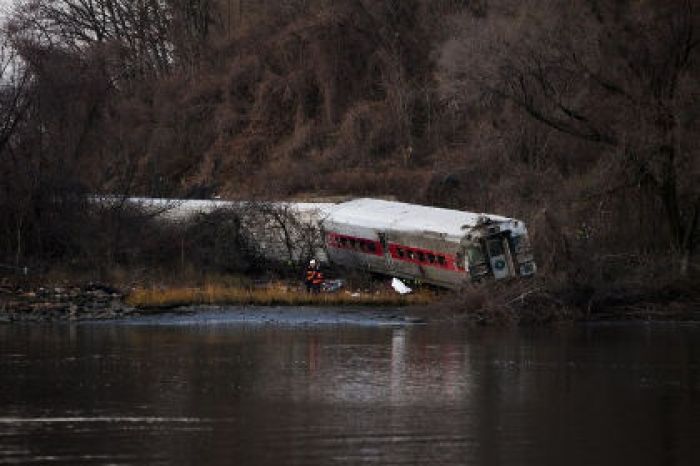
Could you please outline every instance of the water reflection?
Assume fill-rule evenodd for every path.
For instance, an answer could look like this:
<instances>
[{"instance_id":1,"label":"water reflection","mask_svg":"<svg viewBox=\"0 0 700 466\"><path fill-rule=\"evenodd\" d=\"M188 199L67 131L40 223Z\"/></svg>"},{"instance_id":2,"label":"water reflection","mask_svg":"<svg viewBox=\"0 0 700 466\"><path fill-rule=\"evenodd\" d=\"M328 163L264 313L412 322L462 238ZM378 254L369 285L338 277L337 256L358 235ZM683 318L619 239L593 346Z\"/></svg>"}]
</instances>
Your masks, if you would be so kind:
<instances>
[{"instance_id":1,"label":"water reflection","mask_svg":"<svg viewBox=\"0 0 700 466\"><path fill-rule=\"evenodd\" d=\"M199 325L167 325L167 321L152 325L0 326L0 463L27 462L142 464L173 463L230 464L425 463L458 464L694 464L700 452L700 327L662 325L599 326L527 330L348 326L302 327Z\"/></svg>"},{"instance_id":2,"label":"water reflection","mask_svg":"<svg viewBox=\"0 0 700 466\"><path fill-rule=\"evenodd\" d=\"M393 331L391 343L391 368L390 377L391 399L392 403L397 403L403 391L403 374L406 369L405 355L406 333L405 329L401 328Z\"/></svg>"}]
</instances>

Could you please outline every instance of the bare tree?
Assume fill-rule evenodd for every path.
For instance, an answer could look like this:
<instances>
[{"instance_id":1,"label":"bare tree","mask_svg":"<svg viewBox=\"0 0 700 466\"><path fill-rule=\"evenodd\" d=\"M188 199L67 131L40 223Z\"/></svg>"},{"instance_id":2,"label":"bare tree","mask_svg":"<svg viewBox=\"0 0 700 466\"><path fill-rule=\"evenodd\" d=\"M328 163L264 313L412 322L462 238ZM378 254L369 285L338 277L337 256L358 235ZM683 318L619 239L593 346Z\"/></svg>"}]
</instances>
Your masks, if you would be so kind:
<instances>
[{"instance_id":1,"label":"bare tree","mask_svg":"<svg viewBox=\"0 0 700 466\"><path fill-rule=\"evenodd\" d=\"M323 243L320 231L315 221L306 218L294 205L285 203L252 202L245 204L242 210L242 219L243 223L267 258L271 260L280 262L295 269L313 257L323 247Z\"/></svg>"},{"instance_id":2,"label":"bare tree","mask_svg":"<svg viewBox=\"0 0 700 466\"><path fill-rule=\"evenodd\" d=\"M0 41L0 155L4 152L25 116L31 101L28 92L31 76L19 57L17 50L11 43L7 35L1 34Z\"/></svg>"},{"instance_id":3,"label":"bare tree","mask_svg":"<svg viewBox=\"0 0 700 466\"><path fill-rule=\"evenodd\" d=\"M207 37L211 20L212 3L208 0L24 0L17 4L11 23L15 34L45 47L61 47L78 54L83 54L95 48L105 49L110 57L108 64L115 78L139 78L147 76L162 76L179 64L190 65L198 52L201 42Z\"/></svg>"},{"instance_id":4,"label":"bare tree","mask_svg":"<svg viewBox=\"0 0 700 466\"><path fill-rule=\"evenodd\" d=\"M688 179L696 150L698 123L696 110L700 102L695 88L700 69L698 63L700 44L700 12L692 0L665 2L607 2L589 0L575 4L556 1L511 6L506 13L508 29L499 29L496 23L480 37L472 35L463 64L471 69L458 71L452 76L457 82L470 83L490 96L515 105L531 118L569 138L596 146L601 153L608 155L605 167L616 171L613 184L606 185L604 192L610 194L645 185L663 205L669 246L682 255L682 263L686 264L693 247L696 230L700 196Z\"/></svg>"}]
</instances>

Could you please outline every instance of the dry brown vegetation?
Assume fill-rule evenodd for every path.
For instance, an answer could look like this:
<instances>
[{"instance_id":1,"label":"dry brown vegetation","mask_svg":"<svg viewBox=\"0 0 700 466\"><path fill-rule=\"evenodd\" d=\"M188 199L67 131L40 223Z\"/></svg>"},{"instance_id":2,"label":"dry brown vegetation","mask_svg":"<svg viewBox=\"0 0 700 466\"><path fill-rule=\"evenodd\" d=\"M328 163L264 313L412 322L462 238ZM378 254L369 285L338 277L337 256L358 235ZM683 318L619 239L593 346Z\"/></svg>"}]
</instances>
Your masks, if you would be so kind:
<instances>
[{"instance_id":1,"label":"dry brown vegetation","mask_svg":"<svg viewBox=\"0 0 700 466\"><path fill-rule=\"evenodd\" d=\"M318 294L308 293L297 287L274 284L261 288L226 287L219 285L210 284L200 288L162 288L136 289L130 292L126 299L126 303L132 306L140 308L170 308L179 306L198 305L280 305L351 306L367 305L376 306L392 306L423 305L431 302L434 298L432 294L425 292L403 296L389 291L369 293L345 291L334 293L322 293Z\"/></svg>"},{"instance_id":2,"label":"dry brown vegetation","mask_svg":"<svg viewBox=\"0 0 700 466\"><path fill-rule=\"evenodd\" d=\"M228 246L206 228L187 232L159 229L146 214L129 212L119 207L95 213L85 201L85 194L102 192L176 197L279 198L306 193L330 195L395 195L398 199L476 211L495 212L522 218L530 225L546 296L561 309L598 313L611 295L652 302L651 296L683 296L698 287L697 241L700 204L700 93L700 10L692 0L625 1L407 0L293 0L254 2L239 0L176 0L132 1L17 0L2 31L2 87L0 103L0 263L13 266L61 267L106 273L113 268L183 270L188 268L248 272L262 268L234 223L228 223L227 238L239 238Z\"/></svg>"}]
</instances>

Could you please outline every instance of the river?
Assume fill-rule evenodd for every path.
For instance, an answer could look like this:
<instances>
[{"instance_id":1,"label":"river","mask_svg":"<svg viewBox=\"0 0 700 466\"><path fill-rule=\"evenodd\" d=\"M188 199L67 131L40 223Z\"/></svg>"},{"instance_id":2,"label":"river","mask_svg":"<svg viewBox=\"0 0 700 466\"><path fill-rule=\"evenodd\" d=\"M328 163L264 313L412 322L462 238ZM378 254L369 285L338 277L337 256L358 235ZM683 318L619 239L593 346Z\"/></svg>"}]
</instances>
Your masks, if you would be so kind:
<instances>
[{"instance_id":1,"label":"river","mask_svg":"<svg viewBox=\"0 0 700 466\"><path fill-rule=\"evenodd\" d=\"M242 322L221 312L190 316L162 316L93 323L0 326L0 463L74 464L366 464L609 465L700 465L700 324L593 324L551 328L464 328L458 325L413 325L381 320Z\"/></svg>"}]
</instances>

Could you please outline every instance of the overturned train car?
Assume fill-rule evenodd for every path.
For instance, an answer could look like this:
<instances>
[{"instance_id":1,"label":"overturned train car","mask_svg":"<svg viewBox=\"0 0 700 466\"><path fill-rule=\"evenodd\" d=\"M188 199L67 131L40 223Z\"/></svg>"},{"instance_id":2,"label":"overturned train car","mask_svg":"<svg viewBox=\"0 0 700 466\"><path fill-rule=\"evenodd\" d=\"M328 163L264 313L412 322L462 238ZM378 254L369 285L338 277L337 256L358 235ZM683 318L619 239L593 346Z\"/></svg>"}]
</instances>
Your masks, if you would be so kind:
<instances>
[{"instance_id":1,"label":"overturned train car","mask_svg":"<svg viewBox=\"0 0 700 466\"><path fill-rule=\"evenodd\" d=\"M498 280L510 277L524 277L533 275L536 269L525 225L519 220L500 216L474 213L373 199L358 199L334 205L326 210L321 225L328 257L334 263L407 279L413 279L447 288L458 288L467 283L490 278Z\"/></svg>"}]
</instances>

